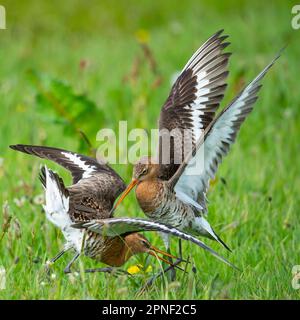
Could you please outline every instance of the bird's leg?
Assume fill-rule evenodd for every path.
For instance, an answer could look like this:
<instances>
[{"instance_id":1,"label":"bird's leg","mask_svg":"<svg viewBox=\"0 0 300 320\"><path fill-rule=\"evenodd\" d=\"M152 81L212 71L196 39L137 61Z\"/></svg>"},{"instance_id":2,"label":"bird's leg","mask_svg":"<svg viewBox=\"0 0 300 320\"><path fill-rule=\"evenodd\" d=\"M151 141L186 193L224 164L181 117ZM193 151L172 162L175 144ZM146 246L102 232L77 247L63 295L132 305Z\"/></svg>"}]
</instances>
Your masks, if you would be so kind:
<instances>
[{"instance_id":1,"label":"bird's leg","mask_svg":"<svg viewBox=\"0 0 300 320\"><path fill-rule=\"evenodd\" d=\"M165 233L160 233L166 248L167 253L171 254L170 253L170 239L169 235L163 234ZM176 277L176 272L174 267L168 268L169 266L165 263L163 263L163 269L166 269L171 270L171 274L170 275L168 274L169 279L170 281L174 281ZM170 257L168 257L169 262L172 264L173 264L172 258Z\"/></svg>"},{"instance_id":2,"label":"bird's leg","mask_svg":"<svg viewBox=\"0 0 300 320\"><path fill-rule=\"evenodd\" d=\"M169 276L169 280L171 281L175 281L176 279L176 272L175 267L174 269L175 264L173 264L173 262L172 258L169 257L168 259L172 265L163 270L162 272L168 271L170 270ZM167 251L170 255L171 254L170 249L170 247L168 247ZM177 259L181 261L181 256L180 259Z\"/></svg>"},{"instance_id":3,"label":"bird's leg","mask_svg":"<svg viewBox=\"0 0 300 320\"><path fill-rule=\"evenodd\" d=\"M46 262L46 273L48 274L50 271L50 266L54 263L67 252L70 248L65 248L67 249L64 249L58 253L55 257L50 260Z\"/></svg>"},{"instance_id":4,"label":"bird's leg","mask_svg":"<svg viewBox=\"0 0 300 320\"><path fill-rule=\"evenodd\" d=\"M104 267L106 268L101 268L87 269L86 268L85 273L89 273L104 272L111 273L113 272L113 268L111 267Z\"/></svg>"},{"instance_id":5,"label":"bird's leg","mask_svg":"<svg viewBox=\"0 0 300 320\"><path fill-rule=\"evenodd\" d=\"M183 260L182 259L182 241L180 238L178 242L179 248L179 259Z\"/></svg>"},{"instance_id":6,"label":"bird's leg","mask_svg":"<svg viewBox=\"0 0 300 320\"><path fill-rule=\"evenodd\" d=\"M182 241L180 238L178 243L179 247L179 258L182 262L183 261L182 252ZM193 273L196 273L197 270L195 266L193 266L192 269ZM189 262L188 260L187 263ZM188 259L189 261L189 258Z\"/></svg>"},{"instance_id":7,"label":"bird's leg","mask_svg":"<svg viewBox=\"0 0 300 320\"><path fill-rule=\"evenodd\" d=\"M100 272L111 273L120 274L131 275L126 271L124 270L111 267L103 267L105 268L101 268L87 269L84 271L87 273L93 273Z\"/></svg>"},{"instance_id":8,"label":"bird's leg","mask_svg":"<svg viewBox=\"0 0 300 320\"><path fill-rule=\"evenodd\" d=\"M182 241L180 238L178 242L179 250L179 259L182 261L184 261L182 254ZM192 267L192 272L195 273L196 273L197 270L195 266ZM186 263L189 263L189 257L188 260Z\"/></svg>"},{"instance_id":9,"label":"bird's leg","mask_svg":"<svg viewBox=\"0 0 300 320\"><path fill-rule=\"evenodd\" d=\"M146 283L139 292L140 295L144 290L145 290L152 285L155 280L159 277L170 271L172 272L171 277L170 277L172 282L173 281L176 279L176 272L175 267L183 261L184 261L182 255L182 243L180 238L179 241L179 257L174 263L158 273L148 280ZM168 247L167 250L168 253L170 253L170 247ZM169 258L169 261L172 262L172 260L173 259ZM189 262L189 258L186 262L188 264ZM186 271L184 270L183 270L184 272Z\"/></svg>"},{"instance_id":10,"label":"bird's leg","mask_svg":"<svg viewBox=\"0 0 300 320\"><path fill-rule=\"evenodd\" d=\"M57 261L63 254L67 252L67 250L63 249L65 250L60 251L56 256L49 261L51 263L53 263Z\"/></svg>"},{"instance_id":11,"label":"bird's leg","mask_svg":"<svg viewBox=\"0 0 300 320\"><path fill-rule=\"evenodd\" d=\"M148 288L152 285L155 280L161 276L162 276L166 273L171 270L174 270L175 272L175 268L173 268L183 261L181 259L177 259L173 264L169 266L165 269L161 271L157 274L151 277L141 289L139 292L139 294L141 294Z\"/></svg>"},{"instance_id":12,"label":"bird's leg","mask_svg":"<svg viewBox=\"0 0 300 320\"><path fill-rule=\"evenodd\" d=\"M72 259L68 264L64 270L64 273L71 273L71 265L77 260L80 255L80 253L76 253L74 257Z\"/></svg>"}]
</instances>

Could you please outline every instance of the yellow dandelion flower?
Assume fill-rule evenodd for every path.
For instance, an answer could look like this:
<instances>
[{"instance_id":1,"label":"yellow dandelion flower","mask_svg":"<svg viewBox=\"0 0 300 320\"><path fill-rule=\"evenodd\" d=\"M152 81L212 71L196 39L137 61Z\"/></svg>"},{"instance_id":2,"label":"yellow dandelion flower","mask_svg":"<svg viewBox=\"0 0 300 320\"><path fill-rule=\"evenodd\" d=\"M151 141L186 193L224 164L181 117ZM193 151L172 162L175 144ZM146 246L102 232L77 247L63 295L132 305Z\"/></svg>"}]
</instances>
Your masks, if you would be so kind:
<instances>
[{"instance_id":1,"label":"yellow dandelion flower","mask_svg":"<svg viewBox=\"0 0 300 320\"><path fill-rule=\"evenodd\" d=\"M140 264L138 265L134 265L129 267L127 270L128 273L133 274L139 273L141 270L142 266Z\"/></svg>"},{"instance_id":2,"label":"yellow dandelion flower","mask_svg":"<svg viewBox=\"0 0 300 320\"><path fill-rule=\"evenodd\" d=\"M135 265L131 266L127 269L128 274L129 273L132 274L136 274L141 272L142 271L146 273L148 273L152 272L153 269L151 265L148 266L146 270L144 270L144 266L140 264Z\"/></svg>"}]
</instances>

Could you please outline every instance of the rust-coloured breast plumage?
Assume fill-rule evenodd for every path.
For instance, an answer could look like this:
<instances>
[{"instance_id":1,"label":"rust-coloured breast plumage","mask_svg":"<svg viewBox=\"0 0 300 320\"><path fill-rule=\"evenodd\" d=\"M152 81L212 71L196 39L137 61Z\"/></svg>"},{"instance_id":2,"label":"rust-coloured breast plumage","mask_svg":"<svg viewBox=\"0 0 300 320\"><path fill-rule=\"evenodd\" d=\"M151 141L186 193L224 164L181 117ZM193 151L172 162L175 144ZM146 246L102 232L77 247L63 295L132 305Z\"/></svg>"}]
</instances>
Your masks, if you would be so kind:
<instances>
[{"instance_id":1,"label":"rust-coloured breast plumage","mask_svg":"<svg viewBox=\"0 0 300 320\"><path fill-rule=\"evenodd\" d=\"M153 212L160 204L161 203L164 191L163 184L161 181L157 180L147 180L141 182L137 185L136 192L136 197L142 210L147 214Z\"/></svg>"}]
</instances>

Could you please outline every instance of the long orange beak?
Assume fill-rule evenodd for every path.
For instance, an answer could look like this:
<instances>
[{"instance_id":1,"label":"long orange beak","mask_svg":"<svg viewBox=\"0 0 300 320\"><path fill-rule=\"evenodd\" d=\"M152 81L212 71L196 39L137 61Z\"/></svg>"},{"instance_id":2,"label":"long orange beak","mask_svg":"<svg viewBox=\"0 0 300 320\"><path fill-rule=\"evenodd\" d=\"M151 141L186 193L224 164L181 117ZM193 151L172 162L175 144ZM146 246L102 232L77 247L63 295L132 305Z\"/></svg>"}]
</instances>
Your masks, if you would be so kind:
<instances>
[{"instance_id":1,"label":"long orange beak","mask_svg":"<svg viewBox=\"0 0 300 320\"><path fill-rule=\"evenodd\" d=\"M159 253L165 256L175 259L177 259L177 257L169 253L159 249L153 246L151 246L150 249L149 253L152 255L156 255L153 252ZM153 254L150 253L152 252Z\"/></svg>"},{"instance_id":2,"label":"long orange beak","mask_svg":"<svg viewBox=\"0 0 300 320\"><path fill-rule=\"evenodd\" d=\"M159 249L153 246L152 245L149 249L148 253L152 256L162 261L175 268L184 272L185 272L185 270L181 268L177 265L175 265L170 261L156 254L159 253L163 255L173 259L178 260L178 258L169 253ZM188 263L190 262L183 259L180 259L181 262L185 262Z\"/></svg>"},{"instance_id":3,"label":"long orange beak","mask_svg":"<svg viewBox=\"0 0 300 320\"><path fill-rule=\"evenodd\" d=\"M148 253L153 256L166 263L169 265L174 267L182 271L184 271L183 269L176 265L173 265L172 262L156 254L159 253L163 255L177 260L178 259L177 257L170 254L157 248L153 246L151 246Z\"/></svg>"},{"instance_id":4,"label":"long orange beak","mask_svg":"<svg viewBox=\"0 0 300 320\"><path fill-rule=\"evenodd\" d=\"M122 194L119 198L115 205L114 206L111 212L114 212L115 210L123 200L130 192L136 185L138 182L138 180L136 179L132 179L131 183L130 183Z\"/></svg>"},{"instance_id":5,"label":"long orange beak","mask_svg":"<svg viewBox=\"0 0 300 320\"><path fill-rule=\"evenodd\" d=\"M168 264L172 266L174 265L171 263L172 262L162 257L157 255L155 252L151 251L149 251L149 254Z\"/></svg>"}]
</instances>

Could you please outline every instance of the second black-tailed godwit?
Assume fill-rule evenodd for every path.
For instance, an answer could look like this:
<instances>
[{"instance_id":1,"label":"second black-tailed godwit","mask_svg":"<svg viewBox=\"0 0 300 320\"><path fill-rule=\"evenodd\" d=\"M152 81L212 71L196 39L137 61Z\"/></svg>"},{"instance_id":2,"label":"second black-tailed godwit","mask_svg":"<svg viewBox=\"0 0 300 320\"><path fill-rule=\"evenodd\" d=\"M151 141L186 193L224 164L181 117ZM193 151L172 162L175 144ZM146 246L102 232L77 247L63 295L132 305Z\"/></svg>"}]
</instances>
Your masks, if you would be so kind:
<instances>
[{"instance_id":1,"label":"second black-tailed godwit","mask_svg":"<svg viewBox=\"0 0 300 320\"><path fill-rule=\"evenodd\" d=\"M170 225L188 233L207 237L216 240L228 249L226 245L218 236L205 218L207 214L206 195L210 179L214 178L218 167L224 157L228 152L235 139L241 125L252 109L260 89L262 79L280 55L276 56L253 81L242 90L224 110L214 117L215 110L223 95L224 85L224 69L227 64L227 57L219 52L224 46L220 32L210 38L192 57L173 86L170 95L162 109L160 117L160 129L165 128L170 130L179 127L183 124L183 128L191 130L193 137L197 137L199 128L204 128L203 132L197 139L192 149L185 157L183 162L179 165L172 163L167 166L148 157L142 158L134 167L132 181L116 203L113 210L119 205L130 191L136 186L136 197L140 206L144 212L151 220ZM175 152L179 145L174 143L173 147ZM168 248L168 239L163 235L165 241ZM160 157L164 150L159 149Z\"/></svg>"}]
</instances>

